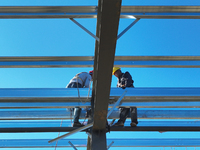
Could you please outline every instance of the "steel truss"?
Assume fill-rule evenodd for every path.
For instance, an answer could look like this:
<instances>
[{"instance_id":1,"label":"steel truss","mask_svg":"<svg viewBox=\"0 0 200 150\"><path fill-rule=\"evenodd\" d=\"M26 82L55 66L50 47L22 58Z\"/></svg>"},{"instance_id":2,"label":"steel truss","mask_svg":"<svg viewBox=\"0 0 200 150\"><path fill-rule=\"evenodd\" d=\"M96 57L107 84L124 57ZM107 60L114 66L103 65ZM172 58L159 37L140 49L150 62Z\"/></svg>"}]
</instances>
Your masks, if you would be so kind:
<instances>
[{"instance_id":1,"label":"steel truss","mask_svg":"<svg viewBox=\"0 0 200 150\"><path fill-rule=\"evenodd\" d=\"M89 96L83 93L89 92L80 90L83 94L82 99L88 102L84 105L78 103L77 91L73 90L69 92L68 89L0 89L0 119L5 120L32 119L30 120L53 119L71 118L70 111L66 111L64 117L62 111L56 111L53 117L46 114L53 110L43 111L36 111L37 117L33 115L33 111L29 110L25 110L21 111L20 116L18 110L13 112L13 108L63 108L77 106L85 107L92 106L92 113L93 129L90 133L87 145L86 140L76 140L77 143L71 139L70 140L74 145L74 147L81 146L87 146L87 149L103 150L107 150L107 143L111 143L111 140L116 142L112 146L126 146L135 147L150 146L183 147L198 147L200 142L199 139L141 139L106 140L106 130L105 126L108 107L112 106L121 93L118 91L112 95L112 89L110 90L111 74L113 65L121 67L133 67L192 68L200 68L200 56L115 56L116 41L140 19L200 19L200 6L121 6L121 0L117 0L103 1L99 0L98 6L0 6L0 19L22 19L45 18L69 18L75 23L96 39L95 52L95 57L0 57L0 68L30 68L63 67L94 67L94 80L92 94ZM120 106L153 107L172 107L189 108L200 107L199 100L199 88L163 89L162 88L156 89L135 88L133 92L127 93ZM153 110L155 111L138 110L138 118L145 114L146 118L159 118L193 118L200 118L199 109L186 110L183 109L179 110ZM37 140L17 140L12 139L10 140L0 140L0 148L35 147L55 147L55 143L50 144L46 143L51 139ZM164 127L160 127L150 126L152 127L120 128L111 128L111 131L199 131L199 127L189 126L182 127L178 126ZM62 131L70 131L74 129L63 127L53 129L50 127L43 128L39 127L31 128L0 128L1 132L33 132L38 131L49 132L50 130L55 132ZM78 23L74 18L97 18L97 29L95 35ZM128 26L123 32L118 35L118 30L119 18L123 18L136 19L133 23ZM60 140L58 147L67 147L71 146L68 140ZM119 111L114 111L109 118L115 118L119 116ZM66 97L67 92L72 93ZM50 95L45 95L44 91ZM128 141L127 144L124 140Z\"/></svg>"}]
</instances>

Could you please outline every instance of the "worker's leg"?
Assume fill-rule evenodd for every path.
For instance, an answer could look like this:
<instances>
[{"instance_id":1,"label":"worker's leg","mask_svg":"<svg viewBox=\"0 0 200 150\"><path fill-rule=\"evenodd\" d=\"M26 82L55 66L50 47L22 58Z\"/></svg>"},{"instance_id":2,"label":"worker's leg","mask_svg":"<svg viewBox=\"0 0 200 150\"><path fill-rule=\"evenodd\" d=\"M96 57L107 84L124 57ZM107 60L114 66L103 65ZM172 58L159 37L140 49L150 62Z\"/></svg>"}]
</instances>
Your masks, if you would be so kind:
<instances>
[{"instance_id":1,"label":"worker's leg","mask_svg":"<svg viewBox=\"0 0 200 150\"><path fill-rule=\"evenodd\" d=\"M75 82L73 82L69 84L68 85L66 88L77 88L77 83Z\"/></svg>"},{"instance_id":2,"label":"worker's leg","mask_svg":"<svg viewBox=\"0 0 200 150\"><path fill-rule=\"evenodd\" d=\"M79 118L81 113L81 108L79 107L75 107L74 110L74 122L73 127L77 127L84 126L79 122ZM76 83L77 82L73 82L71 83L66 87L69 88L78 88L76 87L81 88L81 85Z\"/></svg>"},{"instance_id":3,"label":"worker's leg","mask_svg":"<svg viewBox=\"0 0 200 150\"><path fill-rule=\"evenodd\" d=\"M138 123L137 118L137 108L135 107L131 107L130 109L131 123L130 125L133 127L137 126Z\"/></svg>"},{"instance_id":4,"label":"worker's leg","mask_svg":"<svg viewBox=\"0 0 200 150\"><path fill-rule=\"evenodd\" d=\"M81 108L79 107L75 107L74 112L74 122L79 122L79 117L81 112Z\"/></svg>"},{"instance_id":5,"label":"worker's leg","mask_svg":"<svg viewBox=\"0 0 200 150\"><path fill-rule=\"evenodd\" d=\"M73 127L80 127L85 125L82 125L79 121L79 119L81 112L82 109L79 107L75 107L74 112L74 122Z\"/></svg>"},{"instance_id":6,"label":"worker's leg","mask_svg":"<svg viewBox=\"0 0 200 150\"><path fill-rule=\"evenodd\" d=\"M76 87L81 88L82 88L82 85L80 83L74 82L69 83L71 84L67 84L69 85L65 88L78 88Z\"/></svg>"},{"instance_id":7,"label":"worker's leg","mask_svg":"<svg viewBox=\"0 0 200 150\"><path fill-rule=\"evenodd\" d=\"M129 113L130 109L128 108L120 107L120 118L117 123L116 123L112 126L124 126L125 121Z\"/></svg>"}]
</instances>

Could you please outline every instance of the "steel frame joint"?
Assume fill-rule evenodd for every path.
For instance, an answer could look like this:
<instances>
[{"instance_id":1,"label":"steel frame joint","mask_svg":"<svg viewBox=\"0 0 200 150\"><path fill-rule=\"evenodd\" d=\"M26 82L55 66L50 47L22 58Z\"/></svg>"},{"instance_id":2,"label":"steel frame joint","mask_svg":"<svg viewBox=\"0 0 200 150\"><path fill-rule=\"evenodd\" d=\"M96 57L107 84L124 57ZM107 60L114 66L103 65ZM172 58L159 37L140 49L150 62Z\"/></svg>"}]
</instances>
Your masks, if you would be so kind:
<instances>
[{"instance_id":1,"label":"steel frame joint","mask_svg":"<svg viewBox=\"0 0 200 150\"><path fill-rule=\"evenodd\" d=\"M124 34L134 25L141 19L139 18L138 18L135 20L126 28L117 36L117 40Z\"/></svg>"},{"instance_id":2,"label":"steel frame joint","mask_svg":"<svg viewBox=\"0 0 200 150\"><path fill-rule=\"evenodd\" d=\"M75 20L72 18L68 18L77 25L86 32L98 41L99 41L99 38L96 36L91 32L79 23Z\"/></svg>"}]
</instances>

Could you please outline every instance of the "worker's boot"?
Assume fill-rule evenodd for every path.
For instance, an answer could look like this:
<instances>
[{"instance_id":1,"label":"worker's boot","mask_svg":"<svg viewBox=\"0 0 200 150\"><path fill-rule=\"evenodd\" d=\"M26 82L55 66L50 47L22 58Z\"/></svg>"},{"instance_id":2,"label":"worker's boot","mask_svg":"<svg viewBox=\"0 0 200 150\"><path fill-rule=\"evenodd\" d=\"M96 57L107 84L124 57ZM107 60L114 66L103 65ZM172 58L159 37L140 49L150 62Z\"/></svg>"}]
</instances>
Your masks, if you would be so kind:
<instances>
[{"instance_id":1,"label":"worker's boot","mask_svg":"<svg viewBox=\"0 0 200 150\"><path fill-rule=\"evenodd\" d=\"M136 127L138 123L137 118L137 108L135 107L131 107L130 109L131 121L131 125L130 123L131 127Z\"/></svg>"},{"instance_id":2,"label":"worker's boot","mask_svg":"<svg viewBox=\"0 0 200 150\"><path fill-rule=\"evenodd\" d=\"M130 109L129 108L125 108L121 107L120 110L120 118L117 123L116 123L112 126L119 126L123 127L124 125L124 123L128 115Z\"/></svg>"},{"instance_id":3,"label":"worker's boot","mask_svg":"<svg viewBox=\"0 0 200 150\"><path fill-rule=\"evenodd\" d=\"M106 132L109 132L110 134L110 124L109 126L108 121L106 121Z\"/></svg>"},{"instance_id":4,"label":"worker's boot","mask_svg":"<svg viewBox=\"0 0 200 150\"><path fill-rule=\"evenodd\" d=\"M84 125L79 122L74 122L73 125L73 127L83 127Z\"/></svg>"},{"instance_id":5,"label":"worker's boot","mask_svg":"<svg viewBox=\"0 0 200 150\"><path fill-rule=\"evenodd\" d=\"M81 113L81 108L79 107L75 107L74 112L74 122L73 127L80 127L85 126L83 125L79 122L79 118Z\"/></svg>"},{"instance_id":6,"label":"worker's boot","mask_svg":"<svg viewBox=\"0 0 200 150\"><path fill-rule=\"evenodd\" d=\"M119 121L112 126L118 126L123 127L124 125L124 123L122 121L118 120Z\"/></svg>"}]
</instances>

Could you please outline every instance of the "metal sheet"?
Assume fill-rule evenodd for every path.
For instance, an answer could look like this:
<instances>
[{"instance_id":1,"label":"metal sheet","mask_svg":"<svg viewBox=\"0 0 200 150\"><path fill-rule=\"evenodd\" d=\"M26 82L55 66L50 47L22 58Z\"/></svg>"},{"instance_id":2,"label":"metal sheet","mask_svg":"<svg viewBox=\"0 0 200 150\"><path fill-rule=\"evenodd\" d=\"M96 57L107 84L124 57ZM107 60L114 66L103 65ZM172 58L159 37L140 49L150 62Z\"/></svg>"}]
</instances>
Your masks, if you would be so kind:
<instances>
[{"instance_id":1,"label":"metal sheet","mask_svg":"<svg viewBox=\"0 0 200 150\"><path fill-rule=\"evenodd\" d=\"M97 16L97 7L95 6L1 6L0 9L0 18L32 18L96 18ZM123 6L121 10L121 18L161 18L165 19L163 18L190 19L199 19L200 17L200 6Z\"/></svg>"},{"instance_id":2,"label":"metal sheet","mask_svg":"<svg viewBox=\"0 0 200 150\"><path fill-rule=\"evenodd\" d=\"M114 145L113 143L112 147L200 147L200 139L198 138L151 138L144 138L140 139L132 138L127 139L129 138L125 139L109 139L108 138L107 143L112 143L110 142L114 141ZM51 139L1 139L0 142L0 148L51 148L55 147L56 143L55 142L50 144L47 142ZM87 141L84 139L63 139L59 141L58 142L57 147L61 148L62 147L71 147L71 145L67 142L70 141L74 144L75 147L86 147Z\"/></svg>"},{"instance_id":3,"label":"metal sheet","mask_svg":"<svg viewBox=\"0 0 200 150\"><path fill-rule=\"evenodd\" d=\"M0 57L0 68L50 68L57 67L55 68L66 67L93 67L94 61L94 57L90 56L79 56L81 57L75 56L68 56L64 57ZM115 66L124 67L138 67L142 68L143 67L148 68L152 67L157 68L199 68L200 66L200 56L117 56L116 55L114 64Z\"/></svg>"},{"instance_id":4,"label":"metal sheet","mask_svg":"<svg viewBox=\"0 0 200 150\"><path fill-rule=\"evenodd\" d=\"M0 110L0 120L53 120L68 119L72 119L73 117L73 113L68 110L64 109L59 109L55 110L49 109L25 109L17 110L7 109L4 109ZM198 108L193 109L191 108L179 109L181 108L174 109L164 108L160 109L156 108L138 108L138 118L141 119L200 119L200 109ZM110 119L118 119L119 117L119 111L118 109L113 111L109 118ZM85 119L86 110L82 110L80 117L80 119ZM128 116L128 119L130 119L130 116Z\"/></svg>"}]
</instances>

